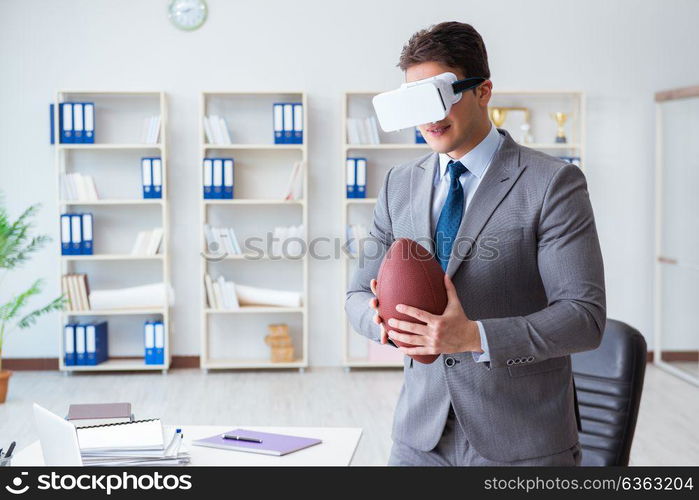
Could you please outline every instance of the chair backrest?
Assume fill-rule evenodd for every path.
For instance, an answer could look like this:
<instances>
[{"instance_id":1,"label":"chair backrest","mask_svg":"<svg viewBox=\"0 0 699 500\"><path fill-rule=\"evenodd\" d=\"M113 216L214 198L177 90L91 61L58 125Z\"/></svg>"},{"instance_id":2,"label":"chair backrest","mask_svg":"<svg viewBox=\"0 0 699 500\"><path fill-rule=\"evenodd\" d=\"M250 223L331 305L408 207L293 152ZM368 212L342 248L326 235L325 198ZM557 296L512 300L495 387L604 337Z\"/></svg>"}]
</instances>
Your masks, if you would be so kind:
<instances>
[{"instance_id":1,"label":"chair backrest","mask_svg":"<svg viewBox=\"0 0 699 500\"><path fill-rule=\"evenodd\" d=\"M581 421L582 430L579 434L582 447L582 466L628 466L630 451L634 434L643 385L646 361L647 345L641 333L623 322L607 319L605 331L600 346L595 350L572 354L572 367Z\"/></svg>"}]
</instances>

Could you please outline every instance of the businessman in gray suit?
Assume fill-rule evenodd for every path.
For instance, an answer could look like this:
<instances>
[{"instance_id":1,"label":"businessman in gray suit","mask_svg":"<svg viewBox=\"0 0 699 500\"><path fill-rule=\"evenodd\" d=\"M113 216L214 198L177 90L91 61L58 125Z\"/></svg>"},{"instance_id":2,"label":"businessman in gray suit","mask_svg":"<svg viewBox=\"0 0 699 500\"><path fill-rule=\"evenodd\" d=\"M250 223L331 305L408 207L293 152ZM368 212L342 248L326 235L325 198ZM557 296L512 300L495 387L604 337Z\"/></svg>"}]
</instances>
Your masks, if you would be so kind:
<instances>
[{"instance_id":1,"label":"businessman in gray suit","mask_svg":"<svg viewBox=\"0 0 699 500\"><path fill-rule=\"evenodd\" d=\"M594 349L600 344L605 324L605 293L602 257L585 179L579 167L517 144L506 131L494 128L486 111L492 92L486 49L480 36L471 25L449 21L415 33L404 47L399 64L409 82L451 71L459 78L484 77L486 81L463 95L444 120L419 126L433 152L416 160L389 169L379 193L369 237L362 243L362 256L347 293L345 309L355 330L375 341L390 344L392 338L416 347L398 347L404 354L404 381L395 412L390 465L580 465L582 453L578 435L580 423L571 370L571 353ZM384 321L378 316L374 282L384 255L393 241L402 237L414 239L433 252L445 271L448 304L443 314L434 315L408 305L396 307L416 321ZM439 354L434 364L422 364L409 355Z\"/></svg>"}]
</instances>

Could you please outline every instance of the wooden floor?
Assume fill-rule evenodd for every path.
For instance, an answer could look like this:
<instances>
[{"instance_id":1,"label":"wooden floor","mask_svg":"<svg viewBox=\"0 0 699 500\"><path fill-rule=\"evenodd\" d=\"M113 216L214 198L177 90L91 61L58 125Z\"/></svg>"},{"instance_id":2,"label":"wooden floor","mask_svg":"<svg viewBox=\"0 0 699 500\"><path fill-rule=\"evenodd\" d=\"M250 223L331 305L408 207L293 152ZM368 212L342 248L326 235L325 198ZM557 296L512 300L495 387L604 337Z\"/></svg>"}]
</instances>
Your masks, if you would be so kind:
<instances>
[{"instance_id":1,"label":"wooden floor","mask_svg":"<svg viewBox=\"0 0 699 500\"><path fill-rule=\"evenodd\" d=\"M354 465L378 465L386 463L391 446L390 433L393 409L402 383L402 372L391 370L357 370L350 372L331 368L294 372L229 372L204 374L198 370L177 370L165 375L157 373L143 374L95 375L77 374L68 376L55 372L14 372L7 403L0 405L0 447L6 447L11 440L16 440L20 449L36 439L32 421L31 405L34 401L61 415L66 414L68 402L130 401L137 418L160 417L167 424L192 424L362 427L363 435L353 461ZM699 465L699 389L649 364L631 459L631 465Z\"/></svg>"}]
</instances>

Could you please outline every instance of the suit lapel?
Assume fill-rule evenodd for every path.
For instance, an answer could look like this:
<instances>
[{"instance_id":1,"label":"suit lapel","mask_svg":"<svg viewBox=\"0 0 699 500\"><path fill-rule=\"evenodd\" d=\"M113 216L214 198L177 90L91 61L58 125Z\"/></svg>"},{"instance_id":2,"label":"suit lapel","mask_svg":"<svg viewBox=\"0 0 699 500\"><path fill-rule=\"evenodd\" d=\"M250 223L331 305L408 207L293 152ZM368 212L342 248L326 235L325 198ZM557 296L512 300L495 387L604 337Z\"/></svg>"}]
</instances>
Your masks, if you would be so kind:
<instances>
[{"instance_id":1,"label":"suit lapel","mask_svg":"<svg viewBox=\"0 0 699 500\"><path fill-rule=\"evenodd\" d=\"M417 163L411 171L410 190L410 210L415 236L415 240L434 254L434 244L431 229L432 198L434 174L438 164L439 158L437 153L432 153Z\"/></svg>"},{"instance_id":2,"label":"suit lapel","mask_svg":"<svg viewBox=\"0 0 699 500\"><path fill-rule=\"evenodd\" d=\"M505 136L503 142L474 195L461 221L456 240L452 252L457 252L457 246L460 242L459 258L452 257L449 261L446 272L451 278L463 261L464 253L469 243L474 244L484 226L492 214L510 190L524 169L524 166L520 166L520 156L519 147L506 131L502 130Z\"/></svg>"}]
</instances>

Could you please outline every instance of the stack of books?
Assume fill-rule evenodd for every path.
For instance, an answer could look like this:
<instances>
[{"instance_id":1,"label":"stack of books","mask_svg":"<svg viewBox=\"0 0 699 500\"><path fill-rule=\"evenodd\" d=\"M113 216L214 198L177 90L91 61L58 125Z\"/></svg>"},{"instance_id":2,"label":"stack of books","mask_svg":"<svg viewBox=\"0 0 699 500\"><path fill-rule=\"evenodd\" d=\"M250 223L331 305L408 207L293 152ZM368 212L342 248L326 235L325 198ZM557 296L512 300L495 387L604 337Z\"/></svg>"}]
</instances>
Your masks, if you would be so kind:
<instances>
[{"instance_id":1,"label":"stack of books","mask_svg":"<svg viewBox=\"0 0 699 500\"><path fill-rule=\"evenodd\" d=\"M85 311L90 310L89 289L88 279L86 274L67 274L62 276L62 291L67 296L69 308L72 311Z\"/></svg>"},{"instance_id":2,"label":"stack of books","mask_svg":"<svg viewBox=\"0 0 699 500\"><path fill-rule=\"evenodd\" d=\"M78 323L68 324L64 326L64 365L69 366L98 365L108 359L108 326L106 321L95 323Z\"/></svg>"},{"instance_id":3,"label":"stack of books","mask_svg":"<svg viewBox=\"0 0 699 500\"><path fill-rule=\"evenodd\" d=\"M349 144L380 144L380 141L377 122L374 116L366 118L347 118L347 140Z\"/></svg>"},{"instance_id":4,"label":"stack of books","mask_svg":"<svg viewBox=\"0 0 699 500\"><path fill-rule=\"evenodd\" d=\"M93 201L99 199L93 177L88 175L83 175L79 173L60 174L61 199L67 201Z\"/></svg>"},{"instance_id":5,"label":"stack of books","mask_svg":"<svg viewBox=\"0 0 699 500\"><path fill-rule=\"evenodd\" d=\"M93 217L91 213L67 213L61 215L61 255L93 255Z\"/></svg>"},{"instance_id":6,"label":"stack of books","mask_svg":"<svg viewBox=\"0 0 699 500\"><path fill-rule=\"evenodd\" d=\"M160 249L163 237L163 228L155 228L148 231L140 231L132 248L131 255L157 255Z\"/></svg>"},{"instance_id":7,"label":"stack of books","mask_svg":"<svg viewBox=\"0 0 699 500\"><path fill-rule=\"evenodd\" d=\"M203 121L207 144L215 144L224 145L232 143L228 128L224 118L217 115L213 115L209 116L205 116Z\"/></svg>"},{"instance_id":8,"label":"stack of books","mask_svg":"<svg viewBox=\"0 0 699 500\"><path fill-rule=\"evenodd\" d=\"M207 248L207 254L218 256L225 254L230 255L238 255L242 253L241 248L238 242L233 228L215 227L205 224L204 231Z\"/></svg>"},{"instance_id":9,"label":"stack of books","mask_svg":"<svg viewBox=\"0 0 699 500\"><path fill-rule=\"evenodd\" d=\"M141 142L147 144L157 144L159 139L160 133L160 129L161 115L153 115L148 118L144 118L144 122L141 137Z\"/></svg>"}]
</instances>

